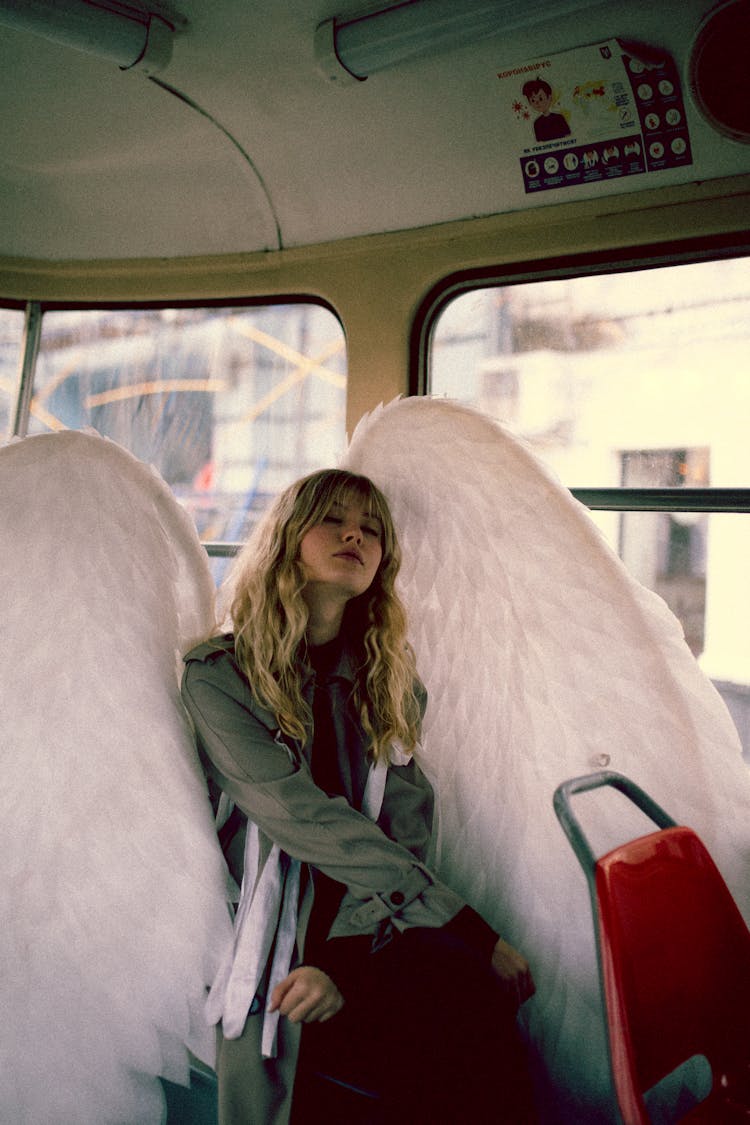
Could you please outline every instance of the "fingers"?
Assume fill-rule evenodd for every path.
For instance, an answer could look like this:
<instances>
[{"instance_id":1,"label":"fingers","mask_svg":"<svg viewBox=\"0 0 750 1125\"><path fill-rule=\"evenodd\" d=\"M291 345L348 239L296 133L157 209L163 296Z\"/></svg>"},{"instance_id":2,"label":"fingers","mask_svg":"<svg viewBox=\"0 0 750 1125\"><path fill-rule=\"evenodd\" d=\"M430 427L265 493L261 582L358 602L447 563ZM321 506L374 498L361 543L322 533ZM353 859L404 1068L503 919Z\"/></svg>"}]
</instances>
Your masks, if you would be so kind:
<instances>
[{"instance_id":1,"label":"fingers","mask_svg":"<svg viewBox=\"0 0 750 1125\"><path fill-rule=\"evenodd\" d=\"M343 997L334 983L323 971L311 966L303 966L292 971L272 992L269 1011L277 1010L292 1022L324 1022L336 1014L344 1004Z\"/></svg>"},{"instance_id":2,"label":"fingers","mask_svg":"<svg viewBox=\"0 0 750 1125\"><path fill-rule=\"evenodd\" d=\"M530 970L527 965L526 971L519 974L516 979L515 984L519 1006L529 999L535 994L536 987Z\"/></svg>"},{"instance_id":3,"label":"fingers","mask_svg":"<svg viewBox=\"0 0 750 1125\"><path fill-rule=\"evenodd\" d=\"M535 985L530 974L522 974L512 979L503 979L501 982L505 993L517 1009L520 1006L533 996L536 990Z\"/></svg>"},{"instance_id":4,"label":"fingers","mask_svg":"<svg viewBox=\"0 0 750 1125\"><path fill-rule=\"evenodd\" d=\"M500 938L493 951L492 960L492 967L507 993L519 1006L535 994L536 988L530 968L524 957L515 949Z\"/></svg>"}]
</instances>

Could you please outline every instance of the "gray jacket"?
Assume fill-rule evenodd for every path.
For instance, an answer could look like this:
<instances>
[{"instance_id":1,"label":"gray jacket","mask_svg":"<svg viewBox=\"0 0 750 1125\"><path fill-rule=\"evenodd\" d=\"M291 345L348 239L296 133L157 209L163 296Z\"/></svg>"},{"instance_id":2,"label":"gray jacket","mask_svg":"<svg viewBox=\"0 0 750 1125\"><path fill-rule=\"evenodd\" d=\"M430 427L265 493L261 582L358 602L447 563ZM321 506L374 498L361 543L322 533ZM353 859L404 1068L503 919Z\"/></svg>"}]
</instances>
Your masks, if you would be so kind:
<instances>
[{"instance_id":1,"label":"gray jacket","mask_svg":"<svg viewBox=\"0 0 750 1125\"><path fill-rule=\"evenodd\" d=\"M280 736L275 718L255 702L248 682L235 661L233 639L225 635L195 648L185 658L182 694L195 727L200 755L211 783L227 795L242 812L240 828L227 849L234 878L241 879L242 839L248 818L258 827L261 853L258 877L274 843L288 856L318 869L347 888L328 937L382 933L384 927L441 926L455 916L465 903L434 876L424 864L429 843L433 809L432 789L412 758L388 769L380 812L375 823L360 811L371 767L367 756L368 742L351 699L354 680L350 659L345 651L326 683L331 699L340 774L346 796L330 797L315 785L310 768L311 736L304 745ZM233 1122L281 1123L287 1120L300 1027L280 1021L278 1059L260 1060L261 1020L249 1017L242 1038L222 1041L219 1054L220 1118L223 1125ZM307 881L308 891L299 909L297 935L298 962L303 958L305 931L311 905L311 881ZM315 674L309 670L303 680L303 694L311 703Z\"/></svg>"}]
</instances>

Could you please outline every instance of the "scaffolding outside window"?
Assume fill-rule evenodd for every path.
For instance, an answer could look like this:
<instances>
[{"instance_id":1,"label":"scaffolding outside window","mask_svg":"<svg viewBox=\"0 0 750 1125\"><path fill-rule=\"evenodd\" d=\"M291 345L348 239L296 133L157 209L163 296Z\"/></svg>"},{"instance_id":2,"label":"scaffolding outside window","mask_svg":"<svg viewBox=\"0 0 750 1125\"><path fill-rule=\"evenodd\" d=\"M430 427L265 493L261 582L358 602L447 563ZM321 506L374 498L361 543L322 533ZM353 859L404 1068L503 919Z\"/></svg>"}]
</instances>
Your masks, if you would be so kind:
<instances>
[{"instance_id":1,"label":"scaffolding outside window","mask_svg":"<svg viewBox=\"0 0 750 1125\"><path fill-rule=\"evenodd\" d=\"M271 498L300 475L336 462L345 444L346 357L343 330L332 312L317 304L296 302L279 305L124 309L44 310L26 430L31 434L89 427L114 440L157 469L192 516L203 541L242 542ZM16 324L12 377L1 351L0 388L15 386L20 333ZM225 564L218 560L214 565L218 578Z\"/></svg>"}]
</instances>

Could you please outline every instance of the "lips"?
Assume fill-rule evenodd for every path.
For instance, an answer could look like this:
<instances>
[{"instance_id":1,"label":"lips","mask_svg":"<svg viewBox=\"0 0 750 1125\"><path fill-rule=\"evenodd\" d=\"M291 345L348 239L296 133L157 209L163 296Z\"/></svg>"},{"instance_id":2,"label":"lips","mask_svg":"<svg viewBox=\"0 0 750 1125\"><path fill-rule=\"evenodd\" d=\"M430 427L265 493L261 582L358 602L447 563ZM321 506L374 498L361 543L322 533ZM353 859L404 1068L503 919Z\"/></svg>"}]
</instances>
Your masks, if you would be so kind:
<instances>
[{"instance_id":1,"label":"lips","mask_svg":"<svg viewBox=\"0 0 750 1125\"><path fill-rule=\"evenodd\" d=\"M361 565L364 565L364 561L358 550L352 548L341 552L336 553L335 557L349 559L357 562Z\"/></svg>"}]
</instances>

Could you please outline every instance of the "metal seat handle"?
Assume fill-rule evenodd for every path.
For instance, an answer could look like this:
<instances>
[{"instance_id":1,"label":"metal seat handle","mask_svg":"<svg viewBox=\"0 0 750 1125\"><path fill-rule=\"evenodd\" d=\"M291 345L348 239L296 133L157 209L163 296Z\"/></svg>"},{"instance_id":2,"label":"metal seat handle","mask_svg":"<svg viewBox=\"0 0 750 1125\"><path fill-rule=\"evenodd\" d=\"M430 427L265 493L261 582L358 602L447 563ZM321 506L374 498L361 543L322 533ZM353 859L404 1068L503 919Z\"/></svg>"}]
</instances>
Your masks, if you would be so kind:
<instances>
[{"instance_id":1,"label":"metal seat handle","mask_svg":"<svg viewBox=\"0 0 750 1125\"><path fill-rule=\"evenodd\" d=\"M573 849L590 881L593 877L597 860L578 819L572 809L570 798L575 794L606 786L617 789L627 797L660 828L674 827L677 823L647 793L629 778L614 771L600 771L571 779L559 785L553 794L553 803L556 815L571 844Z\"/></svg>"}]
</instances>

